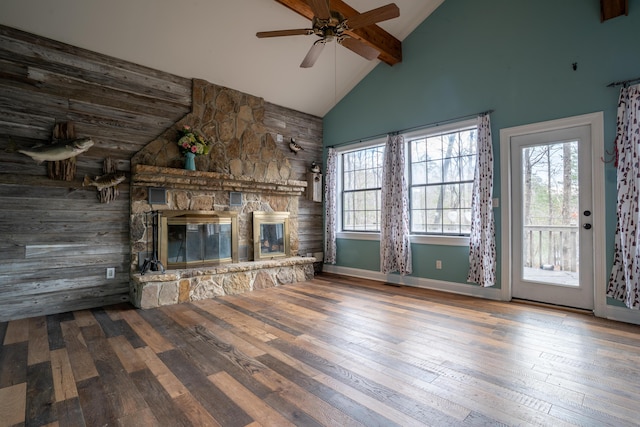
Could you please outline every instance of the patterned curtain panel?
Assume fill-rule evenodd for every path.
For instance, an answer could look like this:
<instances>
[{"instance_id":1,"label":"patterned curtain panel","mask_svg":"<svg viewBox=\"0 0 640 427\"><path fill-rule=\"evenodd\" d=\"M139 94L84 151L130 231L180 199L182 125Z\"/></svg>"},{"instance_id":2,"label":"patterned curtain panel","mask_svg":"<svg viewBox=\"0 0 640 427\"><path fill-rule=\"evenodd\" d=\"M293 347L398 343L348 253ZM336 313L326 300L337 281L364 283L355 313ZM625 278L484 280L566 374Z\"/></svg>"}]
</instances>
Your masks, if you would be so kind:
<instances>
[{"instance_id":1,"label":"patterned curtain panel","mask_svg":"<svg viewBox=\"0 0 640 427\"><path fill-rule=\"evenodd\" d=\"M410 274L412 270L408 205L408 188L405 176L405 147L404 138L399 135L389 135L385 148L382 172L381 203L380 257L382 273L398 272L402 275Z\"/></svg>"},{"instance_id":2,"label":"patterned curtain panel","mask_svg":"<svg viewBox=\"0 0 640 427\"><path fill-rule=\"evenodd\" d=\"M628 308L640 309L640 247L637 242L639 217L640 168L638 164L640 157L640 86L623 87L620 92L617 121L617 132L615 144L618 157L617 170L617 225L615 237L615 249L613 266L608 285L607 296L623 301Z\"/></svg>"},{"instance_id":3,"label":"patterned curtain panel","mask_svg":"<svg viewBox=\"0 0 640 427\"><path fill-rule=\"evenodd\" d=\"M478 117L478 146L472 198L472 213L470 237L470 246L468 282L476 283L484 287L489 287L496 284L496 263L495 230L492 202L493 180L493 165L492 142L489 114L485 114Z\"/></svg>"},{"instance_id":4,"label":"patterned curtain panel","mask_svg":"<svg viewBox=\"0 0 640 427\"><path fill-rule=\"evenodd\" d=\"M336 234L337 198L337 154L335 148L329 148L328 153L325 183L325 224L326 228L325 233L325 247L324 262L330 264L336 264Z\"/></svg>"}]
</instances>

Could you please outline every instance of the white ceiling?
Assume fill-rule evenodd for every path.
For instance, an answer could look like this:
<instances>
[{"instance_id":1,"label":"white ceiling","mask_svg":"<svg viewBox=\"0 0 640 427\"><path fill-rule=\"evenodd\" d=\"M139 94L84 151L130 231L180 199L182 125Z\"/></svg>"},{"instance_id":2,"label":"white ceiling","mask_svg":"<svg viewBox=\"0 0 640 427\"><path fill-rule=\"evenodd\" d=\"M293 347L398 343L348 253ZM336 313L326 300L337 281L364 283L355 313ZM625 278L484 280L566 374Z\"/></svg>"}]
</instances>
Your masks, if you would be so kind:
<instances>
[{"instance_id":1,"label":"white ceiling","mask_svg":"<svg viewBox=\"0 0 640 427\"><path fill-rule=\"evenodd\" d=\"M302 69L298 66L317 37L313 35L259 39L254 35L258 31L299 28L310 28L310 21L272 0L57 0L0 0L0 23L63 42L189 78L194 77L261 97L269 102L322 117L368 73L380 62L364 60L353 52L334 43L328 44L312 69ZM445 0L394 0L400 10L400 17L378 24L401 41ZM346 0L349 5L362 12L387 4L393 0Z\"/></svg>"}]
</instances>

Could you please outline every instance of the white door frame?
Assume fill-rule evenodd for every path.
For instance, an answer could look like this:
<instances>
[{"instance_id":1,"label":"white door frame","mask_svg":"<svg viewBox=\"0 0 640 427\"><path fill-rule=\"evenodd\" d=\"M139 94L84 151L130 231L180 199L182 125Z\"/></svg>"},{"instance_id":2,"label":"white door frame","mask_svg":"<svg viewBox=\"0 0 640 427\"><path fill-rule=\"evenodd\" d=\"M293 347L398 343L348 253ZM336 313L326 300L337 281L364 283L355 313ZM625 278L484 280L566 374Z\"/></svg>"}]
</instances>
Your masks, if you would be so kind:
<instances>
[{"instance_id":1,"label":"white door frame","mask_svg":"<svg viewBox=\"0 0 640 427\"><path fill-rule=\"evenodd\" d=\"M508 301L512 299L512 234L511 167L511 138L515 136L584 125L591 126L592 168L591 179L593 195L593 207L592 214L594 252L592 258L594 277L594 315L607 318L606 288L605 227L604 162L600 160L604 155L604 121L602 112L588 114L561 119L502 129L500 131L501 187L502 200L501 207L501 225L502 235L501 248L502 252L501 261L501 298Z\"/></svg>"}]
</instances>

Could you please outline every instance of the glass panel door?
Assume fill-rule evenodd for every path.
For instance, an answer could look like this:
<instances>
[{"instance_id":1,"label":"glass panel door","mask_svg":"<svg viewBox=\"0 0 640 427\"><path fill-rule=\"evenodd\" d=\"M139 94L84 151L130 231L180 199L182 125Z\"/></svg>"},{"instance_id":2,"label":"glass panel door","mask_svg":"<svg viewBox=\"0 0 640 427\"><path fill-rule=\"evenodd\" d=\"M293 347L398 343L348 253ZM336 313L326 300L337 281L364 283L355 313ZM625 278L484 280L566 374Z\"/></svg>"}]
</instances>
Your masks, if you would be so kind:
<instances>
[{"instance_id":1,"label":"glass panel door","mask_svg":"<svg viewBox=\"0 0 640 427\"><path fill-rule=\"evenodd\" d=\"M512 212L513 225L512 240L513 255L512 276L512 297L579 308L592 309L594 300L592 255L593 251L592 219L591 148L590 126L586 125L515 136L510 139L511 148Z\"/></svg>"},{"instance_id":2,"label":"glass panel door","mask_svg":"<svg viewBox=\"0 0 640 427\"><path fill-rule=\"evenodd\" d=\"M578 286L579 248L579 221L578 141L568 141L522 147L522 185L521 189L523 221L522 234L522 251L523 279L557 285Z\"/></svg>"}]
</instances>

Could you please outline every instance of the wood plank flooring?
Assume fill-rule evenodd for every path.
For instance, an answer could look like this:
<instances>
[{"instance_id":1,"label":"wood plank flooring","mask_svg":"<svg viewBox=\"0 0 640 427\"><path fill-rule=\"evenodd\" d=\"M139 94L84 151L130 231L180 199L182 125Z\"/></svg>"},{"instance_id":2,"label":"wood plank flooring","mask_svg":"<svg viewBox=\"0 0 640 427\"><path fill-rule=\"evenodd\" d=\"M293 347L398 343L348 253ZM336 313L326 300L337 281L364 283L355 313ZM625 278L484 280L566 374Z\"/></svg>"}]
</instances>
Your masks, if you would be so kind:
<instances>
[{"instance_id":1,"label":"wood plank flooring","mask_svg":"<svg viewBox=\"0 0 640 427\"><path fill-rule=\"evenodd\" d=\"M410 426L545 425L631 426L640 424L640 327L571 312L521 304L497 302L326 274L307 282L198 302L142 311L123 305L0 323L0 426L356 426Z\"/></svg>"}]
</instances>

